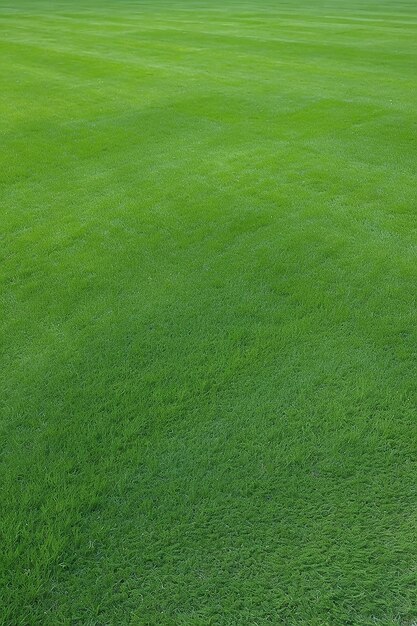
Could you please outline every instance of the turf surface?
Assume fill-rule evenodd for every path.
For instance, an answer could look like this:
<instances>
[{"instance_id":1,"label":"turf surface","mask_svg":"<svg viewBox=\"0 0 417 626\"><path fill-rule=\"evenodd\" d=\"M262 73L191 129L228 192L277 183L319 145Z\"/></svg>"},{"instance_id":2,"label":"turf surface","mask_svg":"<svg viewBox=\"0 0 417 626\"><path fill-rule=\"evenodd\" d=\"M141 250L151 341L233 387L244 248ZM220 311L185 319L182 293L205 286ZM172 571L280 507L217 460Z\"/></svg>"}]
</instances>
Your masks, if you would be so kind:
<instances>
[{"instance_id":1,"label":"turf surface","mask_svg":"<svg viewBox=\"0 0 417 626\"><path fill-rule=\"evenodd\" d=\"M417 621L417 455L416 365L417 323L416 135L417 5L411 0L184 1L1 0L1 258L2 352L0 624L7 626L112 625L184 626L271 625L298 626L409 626Z\"/></svg>"}]
</instances>

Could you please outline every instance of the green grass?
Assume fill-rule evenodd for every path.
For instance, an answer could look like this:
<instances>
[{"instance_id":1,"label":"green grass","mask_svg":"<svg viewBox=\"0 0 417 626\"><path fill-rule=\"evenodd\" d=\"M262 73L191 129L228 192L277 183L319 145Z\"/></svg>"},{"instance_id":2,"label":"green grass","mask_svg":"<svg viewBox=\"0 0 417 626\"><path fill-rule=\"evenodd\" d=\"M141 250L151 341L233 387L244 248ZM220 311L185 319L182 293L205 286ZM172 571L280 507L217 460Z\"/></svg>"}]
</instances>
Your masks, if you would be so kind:
<instances>
[{"instance_id":1,"label":"green grass","mask_svg":"<svg viewBox=\"0 0 417 626\"><path fill-rule=\"evenodd\" d=\"M1 476L0 625L5 626L262 626L410 626L417 621L417 155L417 6L413 0L171 0L1 0L0 87L1 175Z\"/></svg>"}]
</instances>

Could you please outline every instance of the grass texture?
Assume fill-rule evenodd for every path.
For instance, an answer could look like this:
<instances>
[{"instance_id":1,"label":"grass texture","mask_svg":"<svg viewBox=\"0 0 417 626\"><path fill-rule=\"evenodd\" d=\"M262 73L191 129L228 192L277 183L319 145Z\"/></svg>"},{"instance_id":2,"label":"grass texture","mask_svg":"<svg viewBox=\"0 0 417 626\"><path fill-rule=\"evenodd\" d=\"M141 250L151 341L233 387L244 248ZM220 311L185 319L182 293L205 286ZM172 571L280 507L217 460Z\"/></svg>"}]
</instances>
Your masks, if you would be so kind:
<instances>
[{"instance_id":1,"label":"grass texture","mask_svg":"<svg viewBox=\"0 0 417 626\"><path fill-rule=\"evenodd\" d=\"M417 621L417 262L416 181L417 5L412 0L241 0L56 0L1 0L1 307L1 508L0 623L4 626L262 626L410 626Z\"/></svg>"}]
</instances>

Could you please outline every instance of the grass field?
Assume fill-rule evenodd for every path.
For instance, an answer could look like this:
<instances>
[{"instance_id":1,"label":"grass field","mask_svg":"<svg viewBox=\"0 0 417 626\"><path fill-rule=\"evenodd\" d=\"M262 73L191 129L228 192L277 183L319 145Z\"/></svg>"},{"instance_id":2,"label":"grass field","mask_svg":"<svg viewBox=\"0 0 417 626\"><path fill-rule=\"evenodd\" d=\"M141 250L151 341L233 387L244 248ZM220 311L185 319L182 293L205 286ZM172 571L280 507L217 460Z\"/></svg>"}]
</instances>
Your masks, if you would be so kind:
<instances>
[{"instance_id":1,"label":"grass field","mask_svg":"<svg viewBox=\"0 0 417 626\"><path fill-rule=\"evenodd\" d=\"M417 6L414 0L151 0L0 0L1 262L1 483L0 618L1 626L264 626L411 626L417 622L417 106Z\"/></svg>"}]
</instances>

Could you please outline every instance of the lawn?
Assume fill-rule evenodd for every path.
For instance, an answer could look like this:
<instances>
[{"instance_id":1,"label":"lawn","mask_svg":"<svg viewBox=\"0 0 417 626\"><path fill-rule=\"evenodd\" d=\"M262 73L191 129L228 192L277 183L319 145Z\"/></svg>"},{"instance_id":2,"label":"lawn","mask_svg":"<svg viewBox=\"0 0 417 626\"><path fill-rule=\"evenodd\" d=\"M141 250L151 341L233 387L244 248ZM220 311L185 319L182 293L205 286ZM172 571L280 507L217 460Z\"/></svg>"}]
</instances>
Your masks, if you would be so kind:
<instances>
[{"instance_id":1,"label":"lawn","mask_svg":"<svg viewBox=\"0 0 417 626\"><path fill-rule=\"evenodd\" d=\"M6 626L412 626L417 620L417 4L412 0L0 0L1 407L0 624Z\"/></svg>"}]
</instances>

